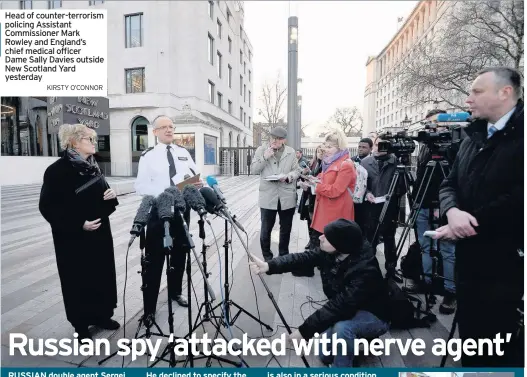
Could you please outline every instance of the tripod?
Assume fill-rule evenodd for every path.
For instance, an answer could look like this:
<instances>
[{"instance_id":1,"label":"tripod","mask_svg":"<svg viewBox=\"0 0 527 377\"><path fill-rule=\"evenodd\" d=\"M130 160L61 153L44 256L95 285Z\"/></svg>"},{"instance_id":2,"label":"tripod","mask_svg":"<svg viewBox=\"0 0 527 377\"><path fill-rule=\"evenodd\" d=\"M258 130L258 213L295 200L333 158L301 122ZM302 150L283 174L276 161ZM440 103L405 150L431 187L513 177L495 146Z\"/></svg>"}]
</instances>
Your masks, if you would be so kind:
<instances>
[{"instance_id":1,"label":"tripod","mask_svg":"<svg viewBox=\"0 0 527 377\"><path fill-rule=\"evenodd\" d=\"M143 309L143 315L139 319L139 323L135 333L134 339L146 338L150 339L152 335L156 336L169 337L162 332L160 327L155 320L155 315L147 313L146 306ZM145 231L143 228L139 235L140 239L141 261L140 260L141 270L137 272L141 274L142 284L140 288L143 294L143 303L147 302L145 290L147 286L144 278L150 262L144 253L145 243ZM117 355L118 351L115 352L98 362L98 365L102 365L103 363ZM138 336L143 324L145 327L145 333L140 336ZM149 330L154 325L158 332L156 333Z\"/></svg>"},{"instance_id":2,"label":"tripod","mask_svg":"<svg viewBox=\"0 0 527 377\"><path fill-rule=\"evenodd\" d=\"M209 321L216 330L214 338L217 338L219 333L225 340L226 338L221 331L221 326L218 322L223 320L223 317L215 315L212 305L212 300L209 301L209 290L207 284L204 284L204 302L200 305L192 331L193 333L198 327L205 325L203 324ZM211 275L207 271L207 266L206 251L209 246L205 244L205 236L204 221L202 217L198 222L199 228L199 236L202 241L202 265L207 279ZM207 358L207 367L210 367L212 359L224 362L236 366L241 366L240 363L234 362L225 358L211 354L210 356L200 356L195 359L196 360ZM202 310L203 312L203 318L198 322L201 317ZM225 271L229 270L226 266ZM226 259L228 255L226 251ZM221 303L215 307L217 307L223 303Z\"/></svg>"},{"instance_id":3,"label":"tripod","mask_svg":"<svg viewBox=\"0 0 527 377\"><path fill-rule=\"evenodd\" d=\"M402 233L397 245L396 250L397 259L399 259L408 236L411 230L415 228L416 239L419 239L415 225L423 204L424 199L430 188L430 184L438 169L441 171L443 179L447 177L449 168L448 163L444 157L439 155L432 155L432 159L427 163L422 179L415 195L416 202L411 203L411 210L407 221L404 225ZM429 291L425 292L425 310L420 310L420 299L410 296L411 292L405 292L408 298L419 303L418 308L418 315L423 314L423 319L429 323L437 321L437 316L430 311L436 302L436 298L433 289ZM431 275L432 287L439 278L441 281L452 280L438 274L438 261L440 246L440 242L438 239L435 247L434 239L430 238L430 256L432 260L432 274L426 274L423 272L423 275ZM434 210L438 204L432 205L429 210L428 223L428 229L435 229L438 223L434 216Z\"/></svg>"}]
</instances>

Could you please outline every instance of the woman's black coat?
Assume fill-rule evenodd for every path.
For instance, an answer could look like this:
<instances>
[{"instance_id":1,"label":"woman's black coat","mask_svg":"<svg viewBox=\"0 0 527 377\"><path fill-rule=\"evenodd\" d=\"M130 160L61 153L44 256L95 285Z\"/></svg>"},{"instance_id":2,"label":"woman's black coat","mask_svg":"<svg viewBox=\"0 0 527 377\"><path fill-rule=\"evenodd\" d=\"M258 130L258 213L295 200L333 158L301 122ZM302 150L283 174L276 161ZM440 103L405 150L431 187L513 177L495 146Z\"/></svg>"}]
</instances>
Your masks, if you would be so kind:
<instances>
[{"instance_id":1,"label":"woman's black coat","mask_svg":"<svg viewBox=\"0 0 527 377\"><path fill-rule=\"evenodd\" d=\"M93 324L98 320L110 318L117 303L116 275L112 232L110 226L109 217L115 210L118 203L117 199L103 201L103 192L110 187L103 176L94 183L80 192L76 193L77 189L89 182L93 176L79 174L66 157L62 157L47 168L41 192L39 207L41 213L51 226L55 249L56 258L67 318L73 326L85 326ZM83 227L85 220L90 221L101 218L101 225L96 231L85 231Z\"/></svg>"}]
</instances>

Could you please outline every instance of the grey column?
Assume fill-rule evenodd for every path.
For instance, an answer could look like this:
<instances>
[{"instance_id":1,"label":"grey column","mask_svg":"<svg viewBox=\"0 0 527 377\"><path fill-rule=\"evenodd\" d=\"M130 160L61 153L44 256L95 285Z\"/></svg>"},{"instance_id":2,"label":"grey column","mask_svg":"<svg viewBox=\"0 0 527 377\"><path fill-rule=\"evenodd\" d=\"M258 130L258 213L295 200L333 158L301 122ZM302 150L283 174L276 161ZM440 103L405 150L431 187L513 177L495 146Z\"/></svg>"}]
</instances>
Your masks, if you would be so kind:
<instances>
[{"instance_id":1,"label":"grey column","mask_svg":"<svg viewBox=\"0 0 527 377\"><path fill-rule=\"evenodd\" d=\"M287 110L288 130L288 145L296 149L300 148L299 132L297 120L297 90L298 68L298 18L294 16L288 18L288 106Z\"/></svg>"}]
</instances>

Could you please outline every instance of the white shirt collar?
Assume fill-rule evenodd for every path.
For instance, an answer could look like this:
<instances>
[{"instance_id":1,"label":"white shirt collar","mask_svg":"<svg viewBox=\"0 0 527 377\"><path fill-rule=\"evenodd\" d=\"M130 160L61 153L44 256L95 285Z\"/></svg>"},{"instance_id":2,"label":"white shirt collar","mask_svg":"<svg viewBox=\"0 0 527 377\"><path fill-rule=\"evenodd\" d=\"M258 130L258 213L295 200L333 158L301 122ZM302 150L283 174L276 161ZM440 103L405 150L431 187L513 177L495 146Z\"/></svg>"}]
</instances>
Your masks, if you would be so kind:
<instances>
[{"instance_id":1,"label":"white shirt collar","mask_svg":"<svg viewBox=\"0 0 527 377\"><path fill-rule=\"evenodd\" d=\"M156 146L156 148L158 148L166 150L168 146L172 148L175 146L172 144L168 144L158 143Z\"/></svg>"},{"instance_id":2,"label":"white shirt collar","mask_svg":"<svg viewBox=\"0 0 527 377\"><path fill-rule=\"evenodd\" d=\"M503 129L507 123L514 112L516 107L513 107L509 112L504 115L494 124L493 124L489 122L488 123L487 129L490 129L491 126L494 126L498 131Z\"/></svg>"}]
</instances>

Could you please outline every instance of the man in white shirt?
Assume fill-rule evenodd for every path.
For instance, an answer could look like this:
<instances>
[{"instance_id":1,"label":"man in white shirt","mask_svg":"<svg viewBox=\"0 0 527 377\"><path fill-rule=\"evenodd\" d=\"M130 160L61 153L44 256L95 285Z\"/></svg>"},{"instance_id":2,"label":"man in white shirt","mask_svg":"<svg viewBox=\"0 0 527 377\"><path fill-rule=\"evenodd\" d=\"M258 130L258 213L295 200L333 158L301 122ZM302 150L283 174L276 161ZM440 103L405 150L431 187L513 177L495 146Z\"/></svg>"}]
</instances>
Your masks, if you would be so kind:
<instances>
[{"instance_id":1,"label":"man in white shirt","mask_svg":"<svg viewBox=\"0 0 527 377\"><path fill-rule=\"evenodd\" d=\"M157 145L144 151L140 159L138 173L135 188L137 194L157 196L167 188L178 184L186 178L197 174L197 167L190 154L186 149L173 143L175 126L168 116L159 116L153 122L153 131L158 141ZM153 213L147 226L145 250L148 262L146 273L144 277L146 286L144 291L145 303L145 315L154 314L158 296L162 271L165 259L165 251L163 245L164 228L162 222L157 218L157 213ZM173 240L173 247L171 251L171 266L168 278L168 287L171 298L181 306L188 307L188 302L182 294L182 280L185 269L186 255L189 250L182 222L179 216L174 216L170 229ZM187 226L190 222L190 208L187 207L184 216ZM203 183L197 183L196 187L201 187Z\"/></svg>"},{"instance_id":2,"label":"man in white shirt","mask_svg":"<svg viewBox=\"0 0 527 377\"><path fill-rule=\"evenodd\" d=\"M456 240L456 273L457 317L460 338L464 341L468 339L495 339L497 333L504 339L511 335L502 347L503 355L462 355L462 367L524 367L524 354L523 327L518 324L523 319L517 309L523 310L524 266L523 254L524 242L524 123L521 76L516 70L505 67L494 67L481 71L474 81L467 102L475 120L465 129L467 136L461 144L450 173L441 185L439 194L441 215L447 219L448 224L437 229L437 238Z\"/></svg>"}]
</instances>

